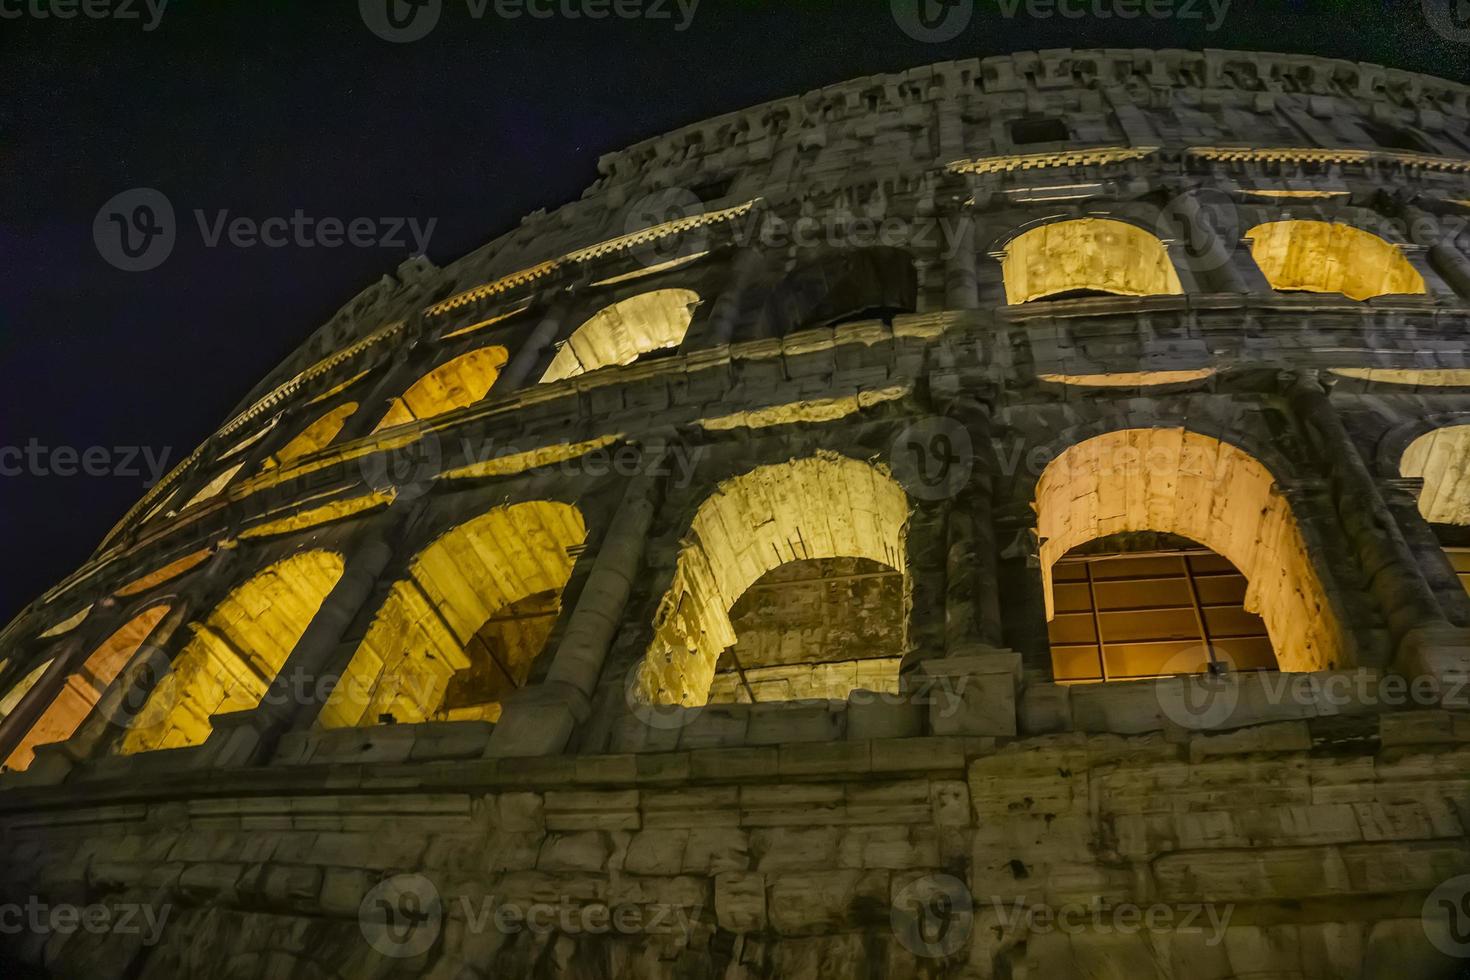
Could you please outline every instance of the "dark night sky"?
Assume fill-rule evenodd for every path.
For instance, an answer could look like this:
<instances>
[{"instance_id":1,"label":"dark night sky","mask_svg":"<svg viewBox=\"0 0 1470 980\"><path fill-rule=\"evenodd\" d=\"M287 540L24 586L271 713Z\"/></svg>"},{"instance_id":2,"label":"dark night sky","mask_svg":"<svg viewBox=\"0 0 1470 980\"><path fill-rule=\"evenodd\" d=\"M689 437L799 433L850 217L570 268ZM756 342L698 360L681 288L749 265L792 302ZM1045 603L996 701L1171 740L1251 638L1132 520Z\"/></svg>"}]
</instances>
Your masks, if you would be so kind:
<instances>
[{"instance_id":1,"label":"dark night sky","mask_svg":"<svg viewBox=\"0 0 1470 980\"><path fill-rule=\"evenodd\" d=\"M301 210L312 216L437 218L428 254L442 265L507 230L532 210L573 200L594 178L598 155L689 122L845 79L950 59L1054 47L1210 47L1292 51L1371 61L1467 80L1470 46L1432 31L1419 2L1235 1L1216 32L1202 19L1140 20L1002 17L996 0L978 0L974 22L950 44L920 44L897 29L888 0L703 0L683 33L670 21L472 20L464 0L448 0L436 31L416 44L392 45L368 32L353 0L173 0L155 31L143 32L140 21L0 19L0 448L107 447L145 447L175 463L211 432L254 384L346 300L407 256L406 250L205 247L191 214L195 208L260 219ZM103 534L144 491L144 475L64 476L0 474L0 623L85 560ZM169 260L151 272L126 274L105 263L92 242L92 219L107 199L136 186L162 189L179 213L179 240ZM4 13L52 0L0 0Z\"/></svg>"}]
</instances>

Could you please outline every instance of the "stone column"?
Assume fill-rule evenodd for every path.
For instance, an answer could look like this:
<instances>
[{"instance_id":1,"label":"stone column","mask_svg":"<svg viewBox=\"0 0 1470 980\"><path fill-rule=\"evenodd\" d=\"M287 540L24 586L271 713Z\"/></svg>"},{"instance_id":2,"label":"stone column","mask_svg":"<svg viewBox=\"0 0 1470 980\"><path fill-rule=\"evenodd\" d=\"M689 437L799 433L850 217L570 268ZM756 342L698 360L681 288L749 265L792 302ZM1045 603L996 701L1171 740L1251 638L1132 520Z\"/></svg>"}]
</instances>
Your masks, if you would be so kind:
<instances>
[{"instance_id":1,"label":"stone column","mask_svg":"<svg viewBox=\"0 0 1470 980\"><path fill-rule=\"evenodd\" d=\"M716 301L708 321L706 338L689 338L683 346L687 349L698 349L728 345L732 342L746 312L746 307L752 296L752 286L758 279L765 262L763 253L754 245L746 245L737 250L730 264L731 270L730 280Z\"/></svg>"},{"instance_id":2,"label":"stone column","mask_svg":"<svg viewBox=\"0 0 1470 980\"><path fill-rule=\"evenodd\" d=\"M1337 510L1360 564L1368 576L1369 588L1386 614L1396 653L1395 668L1408 676L1432 675L1441 678L1458 670L1470 670L1470 631L1451 627L1393 513L1342 422L1316 372L1306 371L1287 376L1290 401L1323 462Z\"/></svg>"},{"instance_id":3,"label":"stone column","mask_svg":"<svg viewBox=\"0 0 1470 980\"><path fill-rule=\"evenodd\" d=\"M216 717L199 765L221 767L247 765L265 759L285 732L313 724L329 693L327 679L336 680L357 647L355 643L343 644L346 632L375 594L381 578L396 554L394 543L396 529L405 512L394 513L392 507L382 519L365 529L344 557L344 573L322 603L255 708Z\"/></svg>"},{"instance_id":4,"label":"stone column","mask_svg":"<svg viewBox=\"0 0 1470 980\"><path fill-rule=\"evenodd\" d=\"M1215 206L1228 211L1223 216L1206 212L1194 190L1186 190L1174 196L1167 214L1179 240L1176 249L1170 253L1180 257L1202 287L1217 292L1245 294L1271 292L1269 284L1252 259L1248 247L1239 237L1245 229L1239 228L1239 213L1233 202L1220 200Z\"/></svg>"},{"instance_id":5,"label":"stone column","mask_svg":"<svg viewBox=\"0 0 1470 980\"><path fill-rule=\"evenodd\" d=\"M990 407L976 399L965 397L950 405L950 414L963 423L971 440L974 471L969 482L951 502L946 523L944 656L917 660L914 653L904 659L902 683L904 690L926 699L929 709L929 732L936 734L979 735L1014 735L1017 730L1017 711L1022 675L1021 656L1003 647L992 504L994 463L992 450Z\"/></svg>"},{"instance_id":6,"label":"stone column","mask_svg":"<svg viewBox=\"0 0 1470 980\"><path fill-rule=\"evenodd\" d=\"M531 378L531 374L539 364L545 352L561 335L575 300L570 294L563 294L551 303L543 316L518 349L512 352L508 362L494 386L499 393L508 393L536 383L540 378Z\"/></svg>"},{"instance_id":7,"label":"stone column","mask_svg":"<svg viewBox=\"0 0 1470 980\"><path fill-rule=\"evenodd\" d=\"M1458 247L1457 235L1446 235L1439 217L1415 206L1407 206L1403 212L1408 225L1408 236L1415 246L1399 247L1422 274L1428 269L1434 273L1435 283L1426 276L1426 284L1432 292L1447 300L1470 299L1470 258ZM1443 288L1434 289L1435 284Z\"/></svg>"},{"instance_id":8,"label":"stone column","mask_svg":"<svg viewBox=\"0 0 1470 980\"><path fill-rule=\"evenodd\" d=\"M1423 518L1419 504L1424 482L1422 478L1379 479L1378 485L1386 503L1415 558L1415 562L1438 600L1439 607L1452 624L1470 627L1470 600L1440 542L1429 523Z\"/></svg>"},{"instance_id":9,"label":"stone column","mask_svg":"<svg viewBox=\"0 0 1470 980\"><path fill-rule=\"evenodd\" d=\"M643 453L644 467L629 483L599 547L592 568L553 655L545 681L519 690L505 701L486 756L492 757L522 757L558 754L566 749L576 725L586 720L607 654L619 627L634 581L643 567L648 537L661 495L663 462L667 456L666 440L650 441Z\"/></svg>"}]
</instances>

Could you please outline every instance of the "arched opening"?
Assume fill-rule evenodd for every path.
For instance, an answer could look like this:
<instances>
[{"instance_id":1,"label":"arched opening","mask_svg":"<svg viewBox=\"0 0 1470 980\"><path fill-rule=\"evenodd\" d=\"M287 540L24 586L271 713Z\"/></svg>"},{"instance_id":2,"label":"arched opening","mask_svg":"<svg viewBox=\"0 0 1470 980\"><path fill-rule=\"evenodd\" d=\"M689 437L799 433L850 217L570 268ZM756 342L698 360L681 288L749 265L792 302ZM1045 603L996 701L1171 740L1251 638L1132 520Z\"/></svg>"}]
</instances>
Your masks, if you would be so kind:
<instances>
[{"instance_id":1,"label":"arched opening","mask_svg":"<svg viewBox=\"0 0 1470 980\"><path fill-rule=\"evenodd\" d=\"M545 383L562 380L609 366L629 364L653 352L676 349L685 337L700 299L697 293L686 289L663 289L631 297L606 307L580 326L561 347L541 380Z\"/></svg>"},{"instance_id":2,"label":"arched opening","mask_svg":"<svg viewBox=\"0 0 1470 980\"><path fill-rule=\"evenodd\" d=\"M719 658L708 698L709 703L754 703L842 697L854 689L896 694L899 668L905 648L904 573L892 567L863 557L801 560L779 566L759 577L731 607L729 615L736 640Z\"/></svg>"},{"instance_id":3,"label":"arched opening","mask_svg":"<svg viewBox=\"0 0 1470 980\"><path fill-rule=\"evenodd\" d=\"M39 681L51 664L54 658L49 658L31 671L0 698L0 722L11 714L19 703Z\"/></svg>"},{"instance_id":4,"label":"arched opening","mask_svg":"<svg viewBox=\"0 0 1470 980\"><path fill-rule=\"evenodd\" d=\"M89 604L70 616L37 635L39 639L45 639L58 637L70 632L86 620L92 611L93 605Z\"/></svg>"},{"instance_id":5,"label":"arched opening","mask_svg":"<svg viewBox=\"0 0 1470 980\"><path fill-rule=\"evenodd\" d=\"M1439 427L1420 436L1409 445L1401 458L1400 469L1403 476L1424 480L1419 499L1419 509L1425 520L1432 525L1462 586L1470 593L1470 503L1470 424Z\"/></svg>"},{"instance_id":6,"label":"arched opening","mask_svg":"<svg viewBox=\"0 0 1470 980\"><path fill-rule=\"evenodd\" d=\"M828 453L758 468L722 483L697 511L676 564L673 583L660 604L654 623L655 637L639 671L637 693L648 703L695 705L707 703L722 661L736 677L721 681L720 695L747 701L755 687L738 682L741 635L731 613L754 585L793 586L767 576L786 565L829 560L825 567L808 565L783 574L817 580L804 583L818 597L839 576L892 572L902 577L906 570L905 545L909 506L904 490L887 473L870 464ZM775 687L803 691L810 697L845 698L852 684L887 671L844 655L851 666L826 667L811 658L842 647L839 641L813 644L799 635L759 641L755 649L775 650ZM777 632L783 615L802 615L777 600L763 627L760 598L747 602L737 614L748 637L752 627ZM886 690L897 676L896 656L902 656L903 625L886 624L886 635L898 638L900 649L864 659L892 661L892 678L881 682ZM789 589L787 596L799 596L801 589Z\"/></svg>"},{"instance_id":7,"label":"arched opening","mask_svg":"<svg viewBox=\"0 0 1470 980\"><path fill-rule=\"evenodd\" d=\"M1048 626L1055 681L1090 682L1144 678L1227 667L1238 670L1278 668L1264 621L1244 606L1248 582L1229 560L1191 540L1173 535L1124 533L1090 541L1059 558L1052 568L1054 614Z\"/></svg>"},{"instance_id":8,"label":"arched opening","mask_svg":"<svg viewBox=\"0 0 1470 980\"><path fill-rule=\"evenodd\" d=\"M346 422L358 410L358 402L347 402L329 411L308 426L263 462L262 469L269 469L286 466L295 461L325 448L338 436Z\"/></svg>"},{"instance_id":9,"label":"arched opening","mask_svg":"<svg viewBox=\"0 0 1470 980\"><path fill-rule=\"evenodd\" d=\"M1419 500L1420 513L1430 524L1470 525L1470 424L1437 428L1415 439L1401 457L1400 468L1403 477L1423 479L1424 483Z\"/></svg>"},{"instance_id":10,"label":"arched opening","mask_svg":"<svg viewBox=\"0 0 1470 980\"><path fill-rule=\"evenodd\" d=\"M1344 664L1340 631L1291 509L1268 470L1255 458L1226 442L1178 428L1120 430L1095 437L1068 448L1045 469L1035 491L1047 620L1054 623L1062 599L1069 614L1075 606L1074 590L1058 588L1075 584L1077 569L1062 565L1066 578L1058 578L1058 563L1080 546L1119 535L1153 532L1180 537L1185 550L1207 549L1233 566L1247 581L1239 607L1260 617L1281 670L1314 671ZM1192 567L1181 567L1176 553L1172 572L1153 577L1183 579L1158 588L1178 597L1201 573L1228 576L1228 569L1206 558ZM1180 672L1178 662L1149 661L1144 651L1131 651L1119 660L1118 675L1133 676L1149 662ZM1129 608L1160 609L1171 607L1144 593L1134 607L1105 600L1106 612L1127 615ZM1243 647L1244 665L1271 666ZM1074 662L1054 662L1059 677L1077 671ZM1224 604L1232 586L1226 582L1215 595ZM1240 622L1240 636L1248 637L1249 624ZM1230 643L1215 644L1229 656ZM1179 551L1182 543L1176 542L1164 550ZM1144 637L1167 642L1172 636Z\"/></svg>"},{"instance_id":11,"label":"arched opening","mask_svg":"<svg viewBox=\"0 0 1470 980\"><path fill-rule=\"evenodd\" d=\"M1246 233L1254 260L1273 289L1281 291L1299 291L1340 294L1359 301L1383 295L1426 293L1425 281L1397 248L1375 235L1349 225L1310 220L1283 220L1256 225Z\"/></svg>"},{"instance_id":12,"label":"arched opening","mask_svg":"<svg viewBox=\"0 0 1470 980\"><path fill-rule=\"evenodd\" d=\"M775 288L765 308L763 330L767 335L780 336L799 330L836 326L846 322L875 319L890 321L896 316L917 310L918 280L912 257L902 249L885 247L826 250L796 266Z\"/></svg>"},{"instance_id":13,"label":"arched opening","mask_svg":"<svg viewBox=\"0 0 1470 980\"><path fill-rule=\"evenodd\" d=\"M177 513L181 513L210 500L222 493L244 466L244 462L240 462L219 473L193 495Z\"/></svg>"},{"instance_id":14,"label":"arched opening","mask_svg":"<svg viewBox=\"0 0 1470 980\"><path fill-rule=\"evenodd\" d=\"M1162 242L1157 237L1131 224L1113 219L1084 218L1047 223L1018 235L1007 243L1002 261L1002 271L1008 303L1014 305L1039 299L1094 295L1148 296L1184 293L1182 285Z\"/></svg>"},{"instance_id":15,"label":"arched opening","mask_svg":"<svg viewBox=\"0 0 1470 980\"><path fill-rule=\"evenodd\" d=\"M108 688L167 613L169 606L162 603L140 613L115 632L90 655L80 669L69 676L58 694L5 760L5 767L14 771L26 770L33 760L36 746L66 741L77 731Z\"/></svg>"},{"instance_id":16,"label":"arched opening","mask_svg":"<svg viewBox=\"0 0 1470 980\"><path fill-rule=\"evenodd\" d=\"M503 697L524 685L559 616L561 596L586 537L586 525L577 507L539 500L496 509L445 534L417 556L408 577L396 583L322 711L319 723L324 728L366 726L385 722L414 723L432 720L498 720Z\"/></svg>"},{"instance_id":17,"label":"arched opening","mask_svg":"<svg viewBox=\"0 0 1470 980\"><path fill-rule=\"evenodd\" d=\"M256 707L343 571L343 560L336 553L318 550L299 554L271 565L234 590L202 623L190 624L193 636L152 691L118 749L123 754L201 744L211 732L211 716Z\"/></svg>"},{"instance_id":18,"label":"arched opening","mask_svg":"<svg viewBox=\"0 0 1470 980\"><path fill-rule=\"evenodd\" d=\"M129 597L143 594L160 585L177 578L207 561L215 553L210 549L206 548L188 554L117 589L115 594L120 597Z\"/></svg>"},{"instance_id":19,"label":"arched opening","mask_svg":"<svg viewBox=\"0 0 1470 980\"><path fill-rule=\"evenodd\" d=\"M508 359L508 350L500 346L487 346L461 355L435 368L417 381L399 397L394 399L390 409L374 430L374 434L397 426L431 418L473 405L484 398L495 382Z\"/></svg>"}]
</instances>

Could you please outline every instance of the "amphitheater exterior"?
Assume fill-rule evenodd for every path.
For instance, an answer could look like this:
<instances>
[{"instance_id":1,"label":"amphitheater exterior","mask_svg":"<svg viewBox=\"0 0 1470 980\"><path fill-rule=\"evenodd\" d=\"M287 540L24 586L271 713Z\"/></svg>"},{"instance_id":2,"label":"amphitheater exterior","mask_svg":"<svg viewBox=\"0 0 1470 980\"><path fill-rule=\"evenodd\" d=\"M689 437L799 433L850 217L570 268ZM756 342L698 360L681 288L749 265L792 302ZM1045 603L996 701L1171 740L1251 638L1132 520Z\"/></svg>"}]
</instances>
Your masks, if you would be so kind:
<instances>
[{"instance_id":1,"label":"amphitheater exterior","mask_svg":"<svg viewBox=\"0 0 1470 980\"><path fill-rule=\"evenodd\" d=\"M1450 978L1470 966L1470 233L1470 87L1370 64L1230 51L1075 50L960 61L856 80L689 126L603 158L591 189L443 269L417 258L359 294L243 400L234 416L132 509L81 568L27 607L0 637L0 972L52 977L815 978Z\"/></svg>"}]
</instances>

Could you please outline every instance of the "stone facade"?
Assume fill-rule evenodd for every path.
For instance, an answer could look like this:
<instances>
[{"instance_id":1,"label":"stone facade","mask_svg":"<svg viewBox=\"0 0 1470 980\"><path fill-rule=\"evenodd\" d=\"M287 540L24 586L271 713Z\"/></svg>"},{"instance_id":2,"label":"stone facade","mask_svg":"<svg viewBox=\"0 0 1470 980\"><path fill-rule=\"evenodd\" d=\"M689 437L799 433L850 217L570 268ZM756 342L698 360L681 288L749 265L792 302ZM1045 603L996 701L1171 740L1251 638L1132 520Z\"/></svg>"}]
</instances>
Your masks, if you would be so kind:
<instances>
[{"instance_id":1,"label":"stone facade","mask_svg":"<svg viewBox=\"0 0 1470 980\"><path fill-rule=\"evenodd\" d=\"M858 80L695 125L606 157L589 192L443 269L416 259L354 299L243 401L234 417L126 516L87 564L28 607L0 637L0 949L5 974L71 977L1023 978L1455 977L1470 963L1470 605L1454 556L1470 542L1470 394L1470 88L1377 66L1266 54L1128 51L1027 53ZM1052 562L1096 538L1148 532L1188 537L1241 570L1281 666L1070 686L1054 681L1048 634ZM861 604L846 620L810 610L839 587Z\"/></svg>"}]
</instances>

